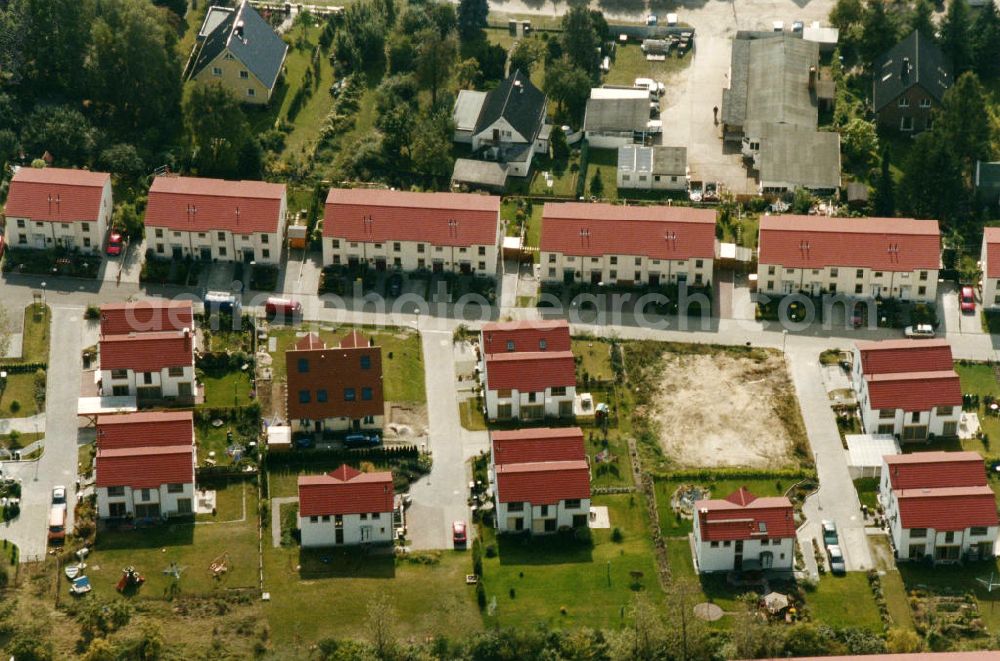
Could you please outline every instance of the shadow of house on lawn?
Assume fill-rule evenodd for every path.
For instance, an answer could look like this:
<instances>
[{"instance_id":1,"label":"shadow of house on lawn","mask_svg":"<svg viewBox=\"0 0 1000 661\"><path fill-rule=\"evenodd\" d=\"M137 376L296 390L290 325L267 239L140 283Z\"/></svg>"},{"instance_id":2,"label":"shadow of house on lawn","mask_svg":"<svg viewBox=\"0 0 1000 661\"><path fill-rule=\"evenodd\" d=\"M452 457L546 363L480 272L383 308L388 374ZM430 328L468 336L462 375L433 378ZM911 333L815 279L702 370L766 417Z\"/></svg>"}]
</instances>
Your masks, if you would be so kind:
<instances>
[{"instance_id":1,"label":"shadow of house on lawn","mask_svg":"<svg viewBox=\"0 0 1000 661\"><path fill-rule=\"evenodd\" d=\"M500 564L505 566L530 565L548 565L593 563L593 543L588 534L585 539L579 539L574 531L564 531L555 534L540 536L534 536L527 534L503 534L497 536Z\"/></svg>"},{"instance_id":2,"label":"shadow of house on lawn","mask_svg":"<svg viewBox=\"0 0 1000 661\"><path fill-rule=\"evenodd\" d=\"M391 547L354 548L350 549L338 548L299 549L299 579L308 580L339 578L357 579L362 578L391 579L395 577L395 559Z\"/></svg>"},{"instance_id":3,"label":"shadow of house on lawn","mask_svg":"<svg viewBox=\"0 0 1000 661\"><path fill-rule=\"evenodd\" d=\"M99 523L94 551L162 548L193 545L195 528L193 517L175 518L168 523L136 524L131 521L112 524L104 522Z\"/></svg>"}]
</instances>

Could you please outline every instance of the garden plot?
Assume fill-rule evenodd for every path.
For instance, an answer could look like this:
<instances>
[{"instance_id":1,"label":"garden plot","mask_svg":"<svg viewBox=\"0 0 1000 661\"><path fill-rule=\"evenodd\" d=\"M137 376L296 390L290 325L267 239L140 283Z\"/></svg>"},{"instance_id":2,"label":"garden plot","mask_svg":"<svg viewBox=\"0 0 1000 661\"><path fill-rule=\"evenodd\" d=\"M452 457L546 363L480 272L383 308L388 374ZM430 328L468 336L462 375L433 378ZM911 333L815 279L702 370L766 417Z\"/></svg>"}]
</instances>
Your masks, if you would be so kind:
<instances>
[{"instance_id":1,"label":"garden plot","mask_svg":"<svg viewBox=\"0 0 1000 661\"><path fill-rule=\"evenodd\" d=\"M658 422L660 443L667 457L681 466L702 467L734 466L777 467L795 463L793 455L805 445L805 432L794 391L780 354L758 351L744 355L722 350L712 353L691 355L667 352L663 354L657 393L652 414Z\"/></svg>"}]
</instances>

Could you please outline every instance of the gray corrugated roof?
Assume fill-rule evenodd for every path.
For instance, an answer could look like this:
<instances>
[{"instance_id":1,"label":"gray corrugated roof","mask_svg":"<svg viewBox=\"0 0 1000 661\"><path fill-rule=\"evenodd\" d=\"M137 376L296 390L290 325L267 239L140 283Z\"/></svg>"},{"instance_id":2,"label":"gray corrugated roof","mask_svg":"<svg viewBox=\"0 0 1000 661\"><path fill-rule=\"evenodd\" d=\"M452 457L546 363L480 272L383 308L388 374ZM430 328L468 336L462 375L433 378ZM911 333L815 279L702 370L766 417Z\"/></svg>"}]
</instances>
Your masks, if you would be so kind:
<instances>
[{"instance_id":1,"label":"gray corrugated roof","mask_svg":"<svg viewBox=\"0 0 1000 661\"><path fill-rule=\"evenodd\" d=\"M873 104L876 111L880 110L900 96L906 90L918 84L940 102L945 92L953 82L952 70L941 50L928 38L915 31L896 45L876 61L874 68L875 77L873 87Z\"/></svg>"},{"instance_id":2,"label":"gray corrugated roof","mask_svg":"<svg viewBox=\"0 0 1000 661\"><path fill-rule=\"evenodd\" d=\"M584 124L584 130L597 132L610 131L616 132L623 131L642 131L646 129L649 121L650 107L648 98L624 98L598 99L590 98L587 103Z\"/></svg>"},{"instance_id":3,"label":"gray corrugated roof","mask_svg":"<svg viewBox=\"0 0 1000 661\"><path fill-rule=\"evenodd\" d=\"M495 162L484 161L460 158L456 159L453 172L452 182L484 186L493 188L502 189L505 185L507 177L507 170L505 166Z\"/></svg>"},{"instance_id":4,"label":"gray corrugated roof","mask_svg":"<svg viewBox=\"0 0 1000 661\"><path fill-rule=\"evenodd\" d=\"M802 40L798 35L775 33L740 33L733 42L732 49L729 88L724 90L721 120L724 124L737 127L753 121L786 123L812 127L817 126L817 103L809 89L809 69L818 66L818 44Z\"/></svg>"},{"instance_id":5,"label":"gray corrugated roof","mask_svg":"<svg viewBox=\"0 0 1000 661\"><path fill-rule=\"evenodd\" d=\"M546 96L532 84L528 76L517 70L497 87L486 95L474 132L478 134L502 117L520 134L529 141L533 141L544 122Z\"/></svg>"},{"instance_id":6,"label":"gray corrugated roof","mask_svg":"<svg viewBox=\"0 0 1000 661\"><path fill-rule=\"evenodd\" d=\"M761 147L759 158L759 174L762 182L786 182L796 187L806 187L814 189L832 189L840 187L840 146L839 133L822 131L785 124L767 124L762 126Z\"/></svg>"},{"instance_id":7,"label":"gray corrugated roof","mask_svg":"<svg viewBox=\"0 0 1000 661\"><path fill-rule=\"evenodd\" d=\"M468 131L474 131L486 97L486 92L470 90L460 90L456 100L453 112L453 119L455 122L457 130Z\"/></svg>"},{"instance_id":8,"label":"gray corrugated roof","mask_svg":"<svg viewBox=\"0 0 1000 661\"><path fill-rule=\"evenodd\" d=\"M639 172L650 173L652 168L652 148L633 145L626 145L618 147L618 158L617 162L619 170L626 173Z\"/></svg>"},{"instance_id":9,"label":"gray corrugated roof","mask_svg":"<svg viewBox=\"0 0 1000 661\"><path fill-rule=\"evenodd\" d=\"M205 41L192 68L191 77L195 76L227 48L263 84L272 90L281 70L288 47L260 15L244 0L238 10L233 12L218 24Z\"/></svg>"}]
</instances>

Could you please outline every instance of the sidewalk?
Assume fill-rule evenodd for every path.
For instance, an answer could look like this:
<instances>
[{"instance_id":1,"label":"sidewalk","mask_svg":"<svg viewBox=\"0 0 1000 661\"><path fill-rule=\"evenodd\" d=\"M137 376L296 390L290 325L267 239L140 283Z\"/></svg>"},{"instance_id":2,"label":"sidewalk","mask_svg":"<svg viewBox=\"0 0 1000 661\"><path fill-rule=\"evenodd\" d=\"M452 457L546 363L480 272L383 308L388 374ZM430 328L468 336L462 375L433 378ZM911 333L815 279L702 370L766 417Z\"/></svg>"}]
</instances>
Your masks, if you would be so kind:
<instances>
[{"instance_id":1,"label":"sidewalk","mask_svg":"<svg viewBox=\"0 0 1000 661\"><path fill-rule=\"evenodd\" d=\"M45 418L45 414L36 414L35 416L20 418L14 418L0 419L0 435L4 435L8 434L12 431L17 431L21 433L44 433L46 429Z\"/></svg>"}]
</instances>

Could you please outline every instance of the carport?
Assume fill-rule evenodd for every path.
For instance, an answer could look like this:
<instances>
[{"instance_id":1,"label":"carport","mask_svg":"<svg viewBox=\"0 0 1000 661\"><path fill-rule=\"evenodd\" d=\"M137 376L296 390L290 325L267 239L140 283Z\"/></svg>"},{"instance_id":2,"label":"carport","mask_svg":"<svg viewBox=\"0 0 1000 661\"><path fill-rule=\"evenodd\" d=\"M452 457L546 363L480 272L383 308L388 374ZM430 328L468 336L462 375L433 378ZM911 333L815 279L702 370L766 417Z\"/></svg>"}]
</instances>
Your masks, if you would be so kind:
<instances>
[{"instance_id":1,"label":"carport","mask_svg":"<svg viewBox=\"0 0 1000 661\"><path fill-rule=\"evenodd\" d=\"M78 416L88 418L88 426L95 426L99 415L137 412L136 396L99 396L97 397L81 397L78 401Z\"/></svg>"},{"instance_id":2,"label":"carport","mask_svg":"<svg viewBox=\"0 0 1000 661\"><path fill-rule=\"evenodd\" d=\"M853 479L864 477L880 477L884 455L900 454L900 446L894 435L884 434L859 434L845 436L848 445L849 467Z\"/></svg>"}]
</instances>

